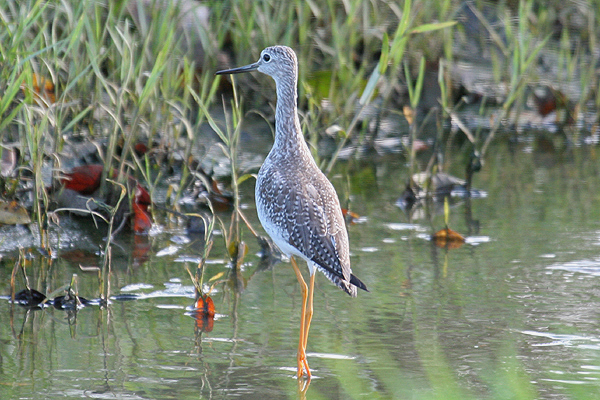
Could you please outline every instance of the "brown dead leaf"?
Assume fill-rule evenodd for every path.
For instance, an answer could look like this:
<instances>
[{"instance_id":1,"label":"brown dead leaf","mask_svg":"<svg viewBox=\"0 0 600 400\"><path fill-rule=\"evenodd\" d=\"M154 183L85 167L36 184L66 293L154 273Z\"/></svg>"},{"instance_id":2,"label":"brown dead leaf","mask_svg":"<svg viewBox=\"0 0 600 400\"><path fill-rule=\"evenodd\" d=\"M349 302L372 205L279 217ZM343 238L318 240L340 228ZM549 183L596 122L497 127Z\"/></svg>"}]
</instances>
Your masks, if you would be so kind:
<instances>
[{"instance_id":1,"label":"brown dead leaf","mask_svg":"<svg viewBox=\"0 0 600 400\"><path fill-rule=\"evenodd\" d=\"M442 248L454 249L459 248L465 243L465 238L459 233L448 228L445 228L432 235L432 239L435 245Z\"/></svg>"},{"instance_id":2,"label":"brown dead leaf","mask_svg":"<svg viewBox=\"0 0 600 400\"><path fill-rule=\"evenodd\" d=\"M21 224L27 224L31 223L31 219L26 209L15 201L8 202L0 201L0 224L12 225Z\"/></svg>"},{"instance_id":3,"label":"brown dead leaf","mask_svg":"<svg viewBox=\"0 0 600 400\"><path fill-rule=\"evenodd\" d=\"M406 105L403 108L403 112L404 116L407 121L409 125L413 125L412 124L414 120L414 112L412 108Z\"/></svg>"},{"instance_id":4,"label":"brown dead leaf","mask_svg":"<svg viewBox=\"0 0 600 400\"><path fill-rule=\"evenodd\" d=\"M32 88L34 92L33 94L34 100L38 103L47 103L51 104L55 103L56 99L55 92L55 88L53 83L50 79L40 76L37 74L33 74L32 79ZM28 89L24 83L21 87L24 93L28 93Z\"/></svg>"}]
</instances>

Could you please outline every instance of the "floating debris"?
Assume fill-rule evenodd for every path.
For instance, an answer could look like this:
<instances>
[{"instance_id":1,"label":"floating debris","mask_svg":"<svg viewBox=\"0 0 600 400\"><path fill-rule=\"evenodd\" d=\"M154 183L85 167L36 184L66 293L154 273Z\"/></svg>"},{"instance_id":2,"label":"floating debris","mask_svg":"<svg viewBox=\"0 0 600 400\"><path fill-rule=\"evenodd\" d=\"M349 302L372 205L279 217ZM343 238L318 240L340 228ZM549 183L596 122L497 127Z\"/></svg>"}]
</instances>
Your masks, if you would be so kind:
<instances>
[{"instance_id":1,"label":"floating debris","mask_svg":"<svg viewBox=\"0 0 600 400\"><path fill-rule=\"evenodd\" d=\"M459 248L465 243L465 239L462 235L455 231L449 228L445 228L433 234L431 238L435 245L442 248L454 249Z\"/></svg>"},{"instance_id":2,"label":"floating debris","mask_svg":"<svg viewBox=\"0 0 600 400\"><path fill-rule=\"evenodd\" d=\"M24 307L33 308L40 307L40 304L48 298L44 294L34 289L28 289L30 288L19 291L21 292L16 293L14 299L16 303Z\"/></svg>"}]
</instances>

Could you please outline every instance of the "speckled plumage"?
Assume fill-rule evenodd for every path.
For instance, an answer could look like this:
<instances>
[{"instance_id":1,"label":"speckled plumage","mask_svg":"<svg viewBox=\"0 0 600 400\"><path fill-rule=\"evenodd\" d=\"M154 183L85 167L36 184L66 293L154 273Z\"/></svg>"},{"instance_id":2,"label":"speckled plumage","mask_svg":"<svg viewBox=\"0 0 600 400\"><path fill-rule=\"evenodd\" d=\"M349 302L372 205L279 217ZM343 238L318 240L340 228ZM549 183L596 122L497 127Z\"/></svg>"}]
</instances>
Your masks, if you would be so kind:
<instances>
[{"instance_id":1,"label":"speckled plumage","mask_svg":"<svg viewBox=\"0 0 600 400\"><path fill-rule=\"evenodd\" d=\"M280 249L288 256L296 255L307 261L311 276L317 268L332 282L352 296L356 296L357 287L367 290L365 285L351 273L348 237L343 215L337 195L333 186L317 166L302 135L297 110L297 83L298 71L296 55L291 48L284 46L273 46L264 49L258 62L245 67L227 71L233 73L257 70L270 76L275 80L277 96L275 142L259 172L255 192L258 217L266 231Z\"/></svg>"},{"instance_id":2,"label":"speckled plumage","mask_svg":"<svg viewBox=\"0 0 600 400\"><path fill-rule=\"evenodd\" d=\"M364 284L352 275L350 266L348 236L338 197L333 186L315 163L302 135L296 107L297 97L297 59L292 49L282 46L276 46L265 49L261 55L262 62L266 53L270 61L260 66L258 70L272 76L276 82L277 96L275 143L259 172L255 192L258 215L262 225L280 249L288 256L296 255L306 260L312 275L317 268L332 282L352 296L356 296L357 288L355 282L364 288ZM271 64L273 68L264 67Z\"/></svg>"},{"instance_id":3,"label":"speckled plumage","mask_svg":"<svg viewBox=\"0 0 600 400\"><path fill-rule=\"evenodd\" d=\"M324 273L331 281L351 295L356 297L356 286L350 284L351 274L348 247L348 238L338 199L333 187L310 158L310 163L302 163L301 167L289 159L280 160L281 154L272 150L259 173L256 189L256 200L258 215L264 228L281 250L289 256L296 255L306 260L312 275L315 267Z\"/></svg>"}]
</instances>

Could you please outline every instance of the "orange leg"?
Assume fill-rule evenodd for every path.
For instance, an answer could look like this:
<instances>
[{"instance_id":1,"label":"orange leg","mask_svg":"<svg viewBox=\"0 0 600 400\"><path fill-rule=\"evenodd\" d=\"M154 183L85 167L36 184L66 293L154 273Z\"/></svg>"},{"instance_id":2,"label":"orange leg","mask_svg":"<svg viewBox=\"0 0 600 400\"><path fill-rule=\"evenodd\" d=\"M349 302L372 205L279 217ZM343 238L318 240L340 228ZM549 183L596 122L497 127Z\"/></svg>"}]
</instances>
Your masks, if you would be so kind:
<instances>
[{"instance_id":1,"label":"orange leg","mask_svg":"<svg viewBox=\"0 0 600 400\"><path fill-rule=\"evenodd\" d=\"M309 283L308 300L308 305L305 311L305 324L304 339L303 346L306 351L307 342L310 326L313 314L313 298L314 290L315 274L311 274Z\"/></svg>"},{"instance_id":2,"label":"orange leg","mask_svg":"<svg viewBox=\"0 0 600 400\"><path fill-rule=\"evenodd\" d=\"M305 352L306 344L306 340L305 336L308 332L308 328L306 328L306 318L307 314L306 309L308 294L308 288L293 256L290 259L294 270L301 288L302 296L301 324L300 329L300 333L297 357L297 372L298 378L301 378L304 369L306 371L307 376L310 380L311 375Z\"/></svg>"}]
</instances>

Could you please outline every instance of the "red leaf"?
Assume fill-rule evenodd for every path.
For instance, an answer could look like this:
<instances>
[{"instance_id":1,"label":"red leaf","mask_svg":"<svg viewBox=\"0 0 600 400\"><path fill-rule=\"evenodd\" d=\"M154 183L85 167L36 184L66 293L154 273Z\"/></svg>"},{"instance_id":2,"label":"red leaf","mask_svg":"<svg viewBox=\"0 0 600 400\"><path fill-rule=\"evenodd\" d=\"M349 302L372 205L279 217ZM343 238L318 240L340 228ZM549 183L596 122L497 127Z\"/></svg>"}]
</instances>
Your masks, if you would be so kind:
<instances>
[{"instance_id":1,"label":"red leaf","mask_svg":"<svg viewBox=\"0 0 600 400\"><path fill-rule=\"evenodd\" d=\"M99 187L101 182L101 177L103 169L103 165L94 164L90 165L85 165L73 168L71 172L66 174L64 178L60 179L65 188L73 190L81 194L89 195L96 191Z\"/></svg>"},{"instance_id":2,"label":"red leaf","mask_svg":"<svg viewBox=\"0 0 600 400\"><path fill-rule=\"evenodd\" d=\"M203 332L210 332L213 330L214 322L214 317L212 317L205 315L201 313L196 313L195 312L194 317L196 321L196 331Z\"/></svg>"},{"instance_id":3,"label":"red leaf","mask_svg":"<svg viewBox=\"0 0 600 400\"><path fill-rule=\"evenodd\" d=\"M152 221L150 216L147 212L147 206L143 205L139 205L135 200L132 205L132 209L134 213L133 217L134 219L134 232L139 233L147 233L152 226Z\"/></svg>"},{"instance_id":4,"label":"red leaf","mask_svg":"<svg viewBox=\"0 0 600 400\"><path fill-rule=\"evenodd\" d=\"M136 154L136 155L141 156L145 155L148 151L148 147L143 143L139 142L134 145L134 150Z\"/></svg>"},{"instance_id":5,"label":"red leaf","mask_svg":"<svg viewBox=\"0 0 600 400\"><path fill-rule=\"evenodd\" d=\"M196 311L200 313L203 313L209 316L214 317L215 313L214 303L210 296L206 295L207 296L203 296L199 297L195 305Z\"/></svg>"},{"instance_id":6,"label":"red leaf","mask_svg":"<svg viewBox=\"0 0 600 400\"><path fill-rule=\"evenodd\" d=\"M213 331L214 317L215 313L214 304L210 296L206 295L204 296L200 296L195 304L196 312L194 313L194 317L196 321L196 329L200 331L209 332Z\"/></svg>"},{"instance_id":7,"label":"red leaf","mask_svg":"<svg viewBox=\"0 0 600 400\"><path fill-rule=\"evenodd\" d=\"M150 242L148 236L136 235L134 237L134 245L132 253L133 258L135 262L134 265L138 266L142 264L148 260L148 255L152 247Z\"/></svg>"},{"instance_id":8,"label":"red leaf","mask_svg":"<svg viewBox=\"0 0 600 400\"><path fill-rule=\"evenodd\" d=\"M143 211L146 211L148 206L151 204L151 200L150 196L148 192L144 187L137 183L134 198L134 203L141 206L146 206Z\"/></svg>"}]
</instances>

